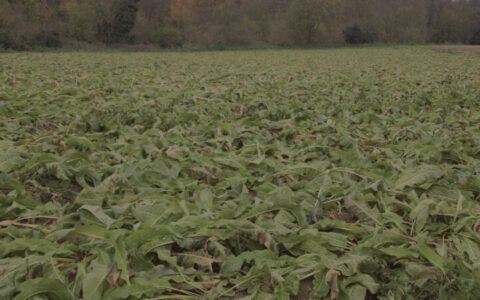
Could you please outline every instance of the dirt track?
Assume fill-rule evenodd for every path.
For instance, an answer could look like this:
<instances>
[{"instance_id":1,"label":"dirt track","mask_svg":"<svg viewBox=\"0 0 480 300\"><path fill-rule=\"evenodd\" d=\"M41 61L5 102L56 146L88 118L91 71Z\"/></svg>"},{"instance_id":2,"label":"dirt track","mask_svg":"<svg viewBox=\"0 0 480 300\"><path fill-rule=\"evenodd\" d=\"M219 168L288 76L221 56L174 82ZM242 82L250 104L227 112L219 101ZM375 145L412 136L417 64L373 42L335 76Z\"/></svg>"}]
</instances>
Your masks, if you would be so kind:
<instances>
[{"instance_id":1,"label":"dirt track","mask_svg":"<svg viewBox=\"0 0 480 300\"><path fill-rule=\"evenodd\" d=\"M470 46L467 45L463 46L437 46L433 47L434 49L442 51L462 51L475 52L480 53L480 46L474 45L476 46Z\"/></svg>"}]
</instances>

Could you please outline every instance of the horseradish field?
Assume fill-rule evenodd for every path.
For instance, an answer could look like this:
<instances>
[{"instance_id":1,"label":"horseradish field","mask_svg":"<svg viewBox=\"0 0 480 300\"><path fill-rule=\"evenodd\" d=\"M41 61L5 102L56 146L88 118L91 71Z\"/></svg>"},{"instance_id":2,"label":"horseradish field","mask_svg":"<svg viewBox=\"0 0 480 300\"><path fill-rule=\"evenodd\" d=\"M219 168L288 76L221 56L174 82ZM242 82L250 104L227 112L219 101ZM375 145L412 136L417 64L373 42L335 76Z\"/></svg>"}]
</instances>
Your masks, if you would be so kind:
<instances>
[{"instance_id":1,"label":"horseradish field","mask_svg":"<svg viewBox=\"0 0 480 300\"><path fill-rule=\"evenodd\" d=\"M349 49L159 53L0 53L0 299L33 299L332 299L480 299L480 55L476 53L442 51L425 47L394 47Z\"/></svg>"}]
</instances>

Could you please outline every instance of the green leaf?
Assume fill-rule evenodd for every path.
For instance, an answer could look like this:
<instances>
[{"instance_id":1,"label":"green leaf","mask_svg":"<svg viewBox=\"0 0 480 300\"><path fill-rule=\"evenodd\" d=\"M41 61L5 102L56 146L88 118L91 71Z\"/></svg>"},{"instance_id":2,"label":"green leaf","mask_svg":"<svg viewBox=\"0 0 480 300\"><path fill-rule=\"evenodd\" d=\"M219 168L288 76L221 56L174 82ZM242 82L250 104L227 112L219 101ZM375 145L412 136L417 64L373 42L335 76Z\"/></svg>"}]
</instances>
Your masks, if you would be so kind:
<instances>
[{"instance_id":1,"label":"green leaf","mask_svg":"<svg viewBox=\"0 0 480 300\"><path fill-rule=\"evenodd\" d=\"M81 210L85 210L89 212L102 223L103 223L108 229L112 223L113 225L114 220L110 217L104 213L102 208L98 206L88 205L84 205L79 209Z\"/></svg>"},{"instance_id":2,"label":"green leaf","mask_svg":"<svg viewBox=\"0 0 480 300\"><path fill-rule=\"evenodd\" d=\"M355 192L345 198L345 205L348 211L360 219L364 221L368 221L369 220L373 221L378 224L381 224L378 219L379 213L375 210L370 208L364 199L363 195L359 194L359 192Z\"/></svg>"},{"instance_id":3,"label":"green leaf","mask_svg":"<svg viewBox=\"0 0 480 300\"><path fill-rule=\"evenodd\" d=\"M368 289L368 291L372 294L376 294L380 287L380 285L376 282L374 278L367 274L356 274L358 275L351 276L347 278L341 283L348 287L350 284L357 283L363 286Z\"/></svg>"},{"instance_id":4,"label":"green leaf","mask_svg":"<svg viewBox=\"0 0 480 300\"><path fill-rule=\"evenodd\" d=\"M56 300L64 300L73 299L73 298L66 286L63 283L56 279L41 278L34 279L28 280L20 284L18 288L20 292L17 296L15 296L14 300L26 300L39 295L44 295L49 297L49 299Z\"/></svg>"},{"instance_id":5,"label":"green leaf","mask_svg":"<svg viewBox=\"0 0 480 300\"><path fill-rule=\"evenodd\" d=\"M69 233L68 236L72 236L76 234L79 234L90 238L101 239L102 239L107 235L108 231L104 228L94 224L90 224L90 225L77 226L74 230Z\"/></svg>"},{"instance_id":6,"label":"green leaf","mask_svg":"<svg viewBox=\"0 0 480 300\"><path fill-rule=\"evenodd\" d=\"M395 189L401 190L408 186L412 187L413 186L418 185L428 180L435 180L442 176L445 173L439 167L433 166L425 166L418 169L409 169L403 172L403 174L398 179L395 184Z\"/></svg>"},{"instance_id":7,"label":"green leaf","mask_svg":"<svg viewBox=\"0 0 480 300\"><path fill-rule=\"evenodd\" d=\"M121 238L119 238L115 241L114 246L115 250L114 259L118 266L118 267L121 271L121 278L127 282L127 284L130 284L129 277L130 277L129 273L128 264L128 254L126 248L125 241Z\"/></svg>"},{"instance_id":8,"label":"green leaf","mask_svg":"<svg viewBox=\"0 0 480 300\"><path fill-rule=\"evenodd\" d=\"M418 258L419 256L418 252L412 249L389 247L391 248L386 248L378 249L382 252L387 255L392 256L398 258Z\"/></svg>"},{"instance_id":9,"label":"green leaf","mask_svg":"<svg viewBox=\"0 0 480 300\"><path fill-rule=\"evenodd\" d=\"M22 155L22 154L19 150L12 147L13 148L10 148L5 151L1 151L0 154L0 172L8 173L15 169L20 167L26 160Z\"/></svg>"},{"instance_id":10,"label":"green leaf","mask_svg":"<svg viewBox=\"0 0 480 300\"><path fill-rule=\"evenodd\" d=\"M420 254L420 255L428 261L433 265L438 268L445 274L446 272L446 263L444 259L437 254L432 250L430 248L425 242L420 242L417 247Z\"/></svg>"},{"instance_id":11,"label":"green leaf","mask_svg":"<svg viewBox=\"0 0 480 300\"><path fill-rule=\"evenodd\" d=\"M108 291L102 299L103 300L118 300L129 299L129 297L133 297L136 299L143 299L145 295L151 295L148 297L154 297L154 295L161 295L164 291L168 291L172 288L168 280L166 280L155 278L151 279L137 278L132 279L132 284L128 285L124 285L116 289Z\"/></svg>"},{"instance_id":12,"label":"green leaf","mask_svg":"<svg viewBox=\"0 0 480 300\"><path fill-rule=\"evenodd\" d=\"M106 265L100 264L95 264L92 269L88 271L83 280L82 287L83 294L85 299L97 300L101 300L103 296L102 297L105 287L105 280L107 276L110 271L110 267Z\"/></svg>"},{"instance_id":13,"label":"green leaf","mask_svg":"<svg viewBox=\"0 0 480 300\"><path fill-rule=\"evenodd\" d=\"M232 256L228 256L225 260L222 266L221 270L222 274L233 274L241 270L241 268L244 262L244 259L240 257Z\"/></svg>"},{"instance_id":14,"label":"green leaf","mask_svg":"<svg viewBox=\"0 0 480 300\"><path fill-rule=\"evenodd\" d=\"M345 294L341 293L339 297L336 299L341 300L362 300L366 299L367 292L367 288L361 285L357 284L356 284L346 288Z\"/></svg>"},{"instance_id":15,"label":"green leaf","mask_svg":"<svg viewBox=\"0 0 480 300\"><path fill-rule=\"evenodd\" d=\"M427 222L429 216L430 210L430 206L436 203L434 201L430 199L422 199L417 205L410 213L410 215L409 215L411 219L415 220L415 231L417 234L421 232Z\"/></svg>"}]
</instances>

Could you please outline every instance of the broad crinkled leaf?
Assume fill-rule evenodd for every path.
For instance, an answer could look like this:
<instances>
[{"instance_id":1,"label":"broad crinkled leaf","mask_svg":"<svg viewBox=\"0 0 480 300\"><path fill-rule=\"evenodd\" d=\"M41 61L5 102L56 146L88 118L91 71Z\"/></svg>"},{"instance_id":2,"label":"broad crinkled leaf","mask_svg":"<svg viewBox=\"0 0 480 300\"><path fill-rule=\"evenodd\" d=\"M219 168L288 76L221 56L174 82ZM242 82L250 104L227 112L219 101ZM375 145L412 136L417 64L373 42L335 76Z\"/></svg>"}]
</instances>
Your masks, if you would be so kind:
<instances>
[{"instance_id":1,"label":"broad crinkled leaf","mask_svg":"<svg viewBox=\"0 0 480 300\"><path fill-rule=\"evenodd\" d=\"M415 169L409 169L403 172L401 176L396 180L394 188L401 190L407 187L412 187L416 185L420 184L428 180L435 181L445 173L441 169L435 166L425 166Z\"/></svg>"},{"instance_id":2,"label":"broad crinkled leaf","mask_svg":"<svg viewBox=\"0 0 480 300\"><path fill-rule=\"evenodd\" d=\"M15 296L14 300L27 300L33 297L43 295L41 296L46 296L50 299L55 300L68 300L73 298L68 289L63 283L56 279L41 278L34 279L28 280L22 283L18 288L21 292L16 296Z\"/></svg>"}]
</instances>

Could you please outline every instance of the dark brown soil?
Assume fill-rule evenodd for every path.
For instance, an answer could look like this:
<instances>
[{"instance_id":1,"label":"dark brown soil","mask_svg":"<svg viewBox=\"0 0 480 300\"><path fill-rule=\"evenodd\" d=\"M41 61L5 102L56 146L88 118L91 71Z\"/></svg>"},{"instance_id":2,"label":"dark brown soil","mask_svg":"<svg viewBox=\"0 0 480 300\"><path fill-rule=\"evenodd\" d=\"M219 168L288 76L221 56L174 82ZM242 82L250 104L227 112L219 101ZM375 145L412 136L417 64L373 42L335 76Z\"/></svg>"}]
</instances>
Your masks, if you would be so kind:
<instances>
[{"instance_id":1,"label":"dark brown soil","mask_svg":"<svg viewBox=\"0 0 480 300\"><path fill-rule=\"evenodd\" d=\"M301 281L298 295L296 296L291 297L291 300L306 300L310 299L311 294L314 292L313 279L314 278L308 278L306 279Z\"/></svg>"}]
</instances>

